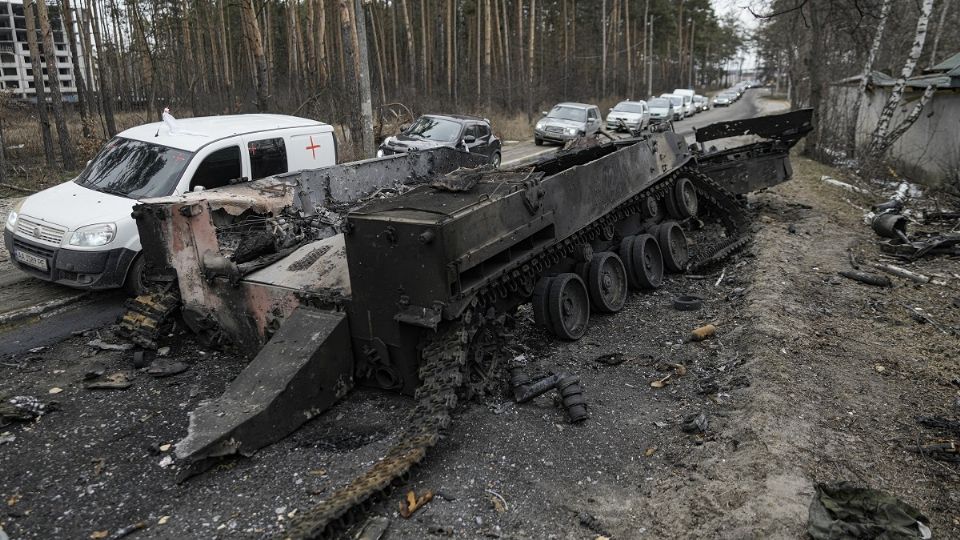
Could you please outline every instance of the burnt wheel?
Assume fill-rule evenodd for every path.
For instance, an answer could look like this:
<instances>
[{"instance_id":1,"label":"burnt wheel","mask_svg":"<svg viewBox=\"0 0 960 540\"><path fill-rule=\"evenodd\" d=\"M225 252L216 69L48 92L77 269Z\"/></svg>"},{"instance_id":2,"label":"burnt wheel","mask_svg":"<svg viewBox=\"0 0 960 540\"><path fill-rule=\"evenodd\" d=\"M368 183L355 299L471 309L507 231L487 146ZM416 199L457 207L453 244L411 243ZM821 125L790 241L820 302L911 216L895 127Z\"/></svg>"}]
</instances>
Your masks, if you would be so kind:
<instances>
[{"instance_id":1,"label":"burnt wheel","mask_svg":"<svg viewBox=\"0 0 960 540\"><path fill-rule=\"evenodd\" d=\"M633 247L636 237L631 235L623 238L620 243L618 250L620 258L626 269L628 284L631 289L638 289L642 288L635 276L635 272L633 254Z\"/></svg>"},{"instance_id":2,"label":"burnt wheel","mask_svg":"<svg viewBox=\"0 0 960 540\"><path fill-rule=\"evenodd\" d=\"M531 301L534 314L535 323L539 326L550 329L551 325L548 314L547 300L552 277L543 277L539 279L534 287Z\"/></svg>"},{"instance_id":3,"label":"burnt wheel","mask_svg":"<svg viewBox=\"0 0 960 540\"><path fill-rule=\"evenodd\" d=\"M614 252L602 252L594 255L589 265L587 284L592 305L598 311L606 313L614 313L620 311L624 306L628 292L628 278L626 269L621 259Z\"/></svg>"},{"instance_id":4,"label":"burnt wheel","mask_svg":"<svg viewBox=\"0 0 960 540\"><path fill-rule=\"evenodd\" d=\"M666 212L658 197L651 196L646 198L645 198L642 204L642 213L644 218L655 221L660 221L666 217Z\"/></svg>"},{"instance_id":5,"label":"burnt wheel","mask_svg":"<svg viewBox=\"0 0 960 540\"><path fill-rule=\"evenodd\" d=\"M678 219L685 219L695 216L698 210L698 200L696 190L691 180L684 177L677 180L666 199L668 212L670 216Z\"/></svg>"},{"instance_id":6,"label":"burnt wheel","mask_svg":"<svg viewBox=\"0 0 960 540\"><path fill-rule=\"evenodd\" d=\"M588 293L583 281L576 274L566 273L557 276L551 280L548 297L548 316L551 322L551 328L556 336L568 340L577 340L585 334L589 320L590 304Z\"/></svg>"},{"instance_id":7,"label":"burnt wheel","mask_svg":"<svg viewBox=\"0 0 960 540\"><path fill-rule=\"evenodd\" d=\"M664 269L664 262L660 247L656 239L647 233L635 237L632 249L632 264L634 276L639 289L655 289L661 287Z\"/></svg>"},{"instance_id":8,"label":"burnt wheel","mask_svg":"<svg viewBox=\"0 0 960 540\"><path fill-rule=\"evenodd\" d=\"M685 235L679 224L673 221L668 221L659 225L656 230L657 238L663 257L664 266L668 270L674 272L683 272L689 258L689 253Z\"/></svg>"}]
</instances>

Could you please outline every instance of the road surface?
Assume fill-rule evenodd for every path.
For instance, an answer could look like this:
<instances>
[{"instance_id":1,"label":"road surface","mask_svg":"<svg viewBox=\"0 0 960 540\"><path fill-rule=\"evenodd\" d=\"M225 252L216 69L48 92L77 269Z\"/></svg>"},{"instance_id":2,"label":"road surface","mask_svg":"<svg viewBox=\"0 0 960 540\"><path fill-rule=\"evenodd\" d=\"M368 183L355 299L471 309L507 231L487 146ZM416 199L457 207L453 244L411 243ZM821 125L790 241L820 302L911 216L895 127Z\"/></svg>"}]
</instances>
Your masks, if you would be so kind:
<instances>
[{"instance_id":1,"label":"road surface","mask_svg":"<svg viewBox=\"0 0 960 540\"><path fill-rule=\"evenodd\" d=\"M100 327L113 321L122 313L125 296L119 291L86 293L33 278L15 268L9 259L9 254L0 245L0 357L22 354L29 349L54 343L78 331ZM768 90L749 90L743 99L728 107L712 109L674 124L674 128L691 142L694 128L717 122L750 117L774 111L776 106L765 106L758 98ZM560 145L537 146L530 140L507 145L503 148L503 167L517 166L558 150ZM13 203L12 199L0 200L0 216L4 220Z\"/></svg>"}]
</instances>

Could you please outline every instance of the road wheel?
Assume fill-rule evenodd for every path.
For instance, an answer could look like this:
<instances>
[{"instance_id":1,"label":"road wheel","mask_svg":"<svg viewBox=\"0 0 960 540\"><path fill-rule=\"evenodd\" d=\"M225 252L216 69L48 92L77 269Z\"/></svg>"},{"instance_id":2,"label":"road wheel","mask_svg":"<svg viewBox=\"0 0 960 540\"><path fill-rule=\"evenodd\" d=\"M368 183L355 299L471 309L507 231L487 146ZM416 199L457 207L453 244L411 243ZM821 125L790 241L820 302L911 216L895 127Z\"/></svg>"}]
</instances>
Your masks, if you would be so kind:
<instances>
[{"instance_id":1,"label":"road wheel","mask_svg":"<svg viewBox=\"0 0 960 540\"><path fill-rule=\"evenodd\" d=\"M551 323L549 317L547 303L550 285L552 277L544 277L539 279L534 288L531 301L534 314L534 320L537 325L551 330Z\"/></svg>"},{"instance_id":2,"label":"road wheel","mask_svg":"<svg viewBox=\"0 0 960 540\"><path fill-rule=\"evenodd\" d=\"M667 209L671 217L678 219L686 219L695 216L698 210L698 200L696 191L692 182L690 179L684 177L677 180L670 192L666 197Z\"/></svg>"},{"instance_id":3,"label":"road wheel","mask_svg":"<svg viewBox=\"0 0 960 540\"><path fill-rule=\"evenodd\" d=\"M499 168L501 164L501 160L502 160L500 152L496 152L492 155L491 160L491 165L495 168Z\"/></svg>"},{"instance_id":4,"label":"road wheel","mask_svg":"<svg viewBox=\"0 0 960 540\"><path fill-rule=\"evenodd\" d=\"M658 288L662 285L664 266L663 256L657 240L649 234L644 234L634 237L632 249L632 264L634 278L639 288L650 290Z\"/></svg>"},{"instance_id":5,"label":"road wheel","mask_svg":"<svg viewBox=\"0 0 960 540\"><path fill-rule=\"evenodd\" d=\"M128 294L135 297L145 294L148 290L148 282L146 278L146 261L142 254L136 256L128 271L124 284L124 288Z\"/></svg>"},{"instance_id":6,"label":"road wheel","mask_svg":"<svg viewBox=\"0 0 960 540\"><path fill-rule=\"evenodd\" d=\"M642 203L642 211L644 218L657 222L661 221L662 219L666 217L666 211L658 198L653 196L647 196Z\"/></svg>"},{"instance_id":7,"label":"road wheel","mask_svg":"<svg viewBox=\"0 0 960 540\"><path fill-rule=\"evenodd\" d=\"M585 333L589 322L590 304L588 292L581 278L575 274L565 273L559 275L551 281L548 300L548 311L552 330L556 336L566 340L579 340Z\"/></svg>"},{"instance_id":8,"label":"road wheel","mask_svg":"<svg viewBox=\"0 0 960 540\"><path fill-rule=\"evenodd\" d=\"M689 252L685 235L681 227L674 221L668 221L659 225L657 229L657 239L661 249L664 265L667 270L674 272L683 272L689 257Z\"/></svg>"},{"instance_id":9,"label":"road wheel","mask_svg":"<svg viewBox=\"0 0 960 540\"><path fill-rule=\"evenodd\" d=\"M535 137L535 139L534 141L536 146L542 146L543 144L543 139Z\"/></svg>"},{"instance_id":10,"label":"road wheel","mask_svg":"<svg viewBox=\"0 0 960 540\"><path fill-rule=\"evenodd\" d=\"M620 243L618 250L618 254L626 269L629 287L634 290L642 288L635 276L635 271L633 260L633 249L635 237L631 235L623 238Z\"/></svg>"},{"instance_id":11,"label":"road wheel","mask_svg":"<svg viewBox=\"0 0 960 540\"><path fill-rule=\"evenodd\" d=\"M589 266L587 283L591 301L593 306L597 311L607 313L616 313L624 307L628 292L628 278L626 269L621 259L614 252L602 252L594 255Z\"/></svg>"}]
</instances>

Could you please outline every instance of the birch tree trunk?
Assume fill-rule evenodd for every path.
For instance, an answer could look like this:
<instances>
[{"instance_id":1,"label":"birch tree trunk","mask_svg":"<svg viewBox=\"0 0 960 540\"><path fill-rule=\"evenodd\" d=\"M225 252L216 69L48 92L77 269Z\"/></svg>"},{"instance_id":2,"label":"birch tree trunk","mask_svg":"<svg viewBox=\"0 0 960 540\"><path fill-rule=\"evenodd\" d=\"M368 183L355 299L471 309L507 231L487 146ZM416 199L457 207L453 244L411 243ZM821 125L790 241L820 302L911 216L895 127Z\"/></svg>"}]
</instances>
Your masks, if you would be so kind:
<instances>
[{"instance_id":1,"label":"birch tree trunk","mask_svg":"<svg viewBox=\"0 0 960 540\"><path fill-rule=\"evenodd\" d=\"M34 13L34 0L25 0L23 8L24 8L28 45L30 53L39 123L44 149L47 166L54 167L56 163L54 147L48 115L41 63L39 59L41 55L36 37L36 25Z\"/></svg>"},{"instance_id":2,"label":"birch tree trunk","mask_svg":"<svg viewBox=\"0 0 960 540\"><path fill-rule=\"evenodd\" d=\"M256 89L257 100L256 105L258 112L267 111L269 95L267 65L263 47L263 41L256 14L251 0L241 0L240 5L244 31L244 35L252 52L254 61L254 82Z\"/></svg>"},{"instance_id":3,"label":"birch tree trunk","mask_svg":"<svg viewBox=\"0 0 960 540\"><path fill-rule=\"evenodd\" d=\"M355 70L357 74L359 91L358 97L360 112L360 123L364 157L373 157L375 150L372 117L372 101L369 68L369 57L366 34L365 16L361 0L353 0L352 37L355 50Z\"/></svg>"},{"instance_id":4,"label":"birch tree trunk","mask_svg":"<svg viewBox=\"0 0 960 540\"><path fill-rule=\"evenodd\" d=\"M937 64L937 54L940 40L946 17L951 1L952 0L944 0L937 26L937 29L934 35L934 40L932 45L929 63L931 67Z\"/></svg>"},{"instance_id":5,"label":"birch tree trunk","mask_svg":"<svg viewBox=\"0 0 960 540\"><path fill-rule=\"evenodd\" d=\"M53 35L49 20L47 7L44 0L36 3L38 17L43 39L44 51L48 72L48 79L51 92L51 105L57 129L63 167L67 170L74 170L76 166L71 139L66 122L62 96L60 87L59 72L56 63L56 49L54 45ZM42 74L35 73L35 80L40 76L41 83L37 86L42 86Z\"/></svg>"},{"instance_id":6,"label":"birch tree trunk","mask_svg":"<svg viewBox=\"0 0 960 540\"><path fill-rule=\"evenodd\" d=\"M852 156L856 154L856 138L857 128L859 124L859 117L862 104L862 100L870 83L870 76L877 53L882 43L886 23L889 13L891 5L891 0L883 0L876 32L864 66L862 78L858 87L852 112L852 118L847 130L847 155Z\"/></svg>"},{"instance_id":7,"label":"birch tree trunk","mask_svg":"<svg viewBox=\"0 0 960 540\"><path fill-rule=\"evenodd\" d=\"M892 117L902 98L907 79L910 78L922 52L927 33L928 23L932 8L933 0L923 0L912 46L900 76L891 90L891 94L881 113L876 127L873 134L869 150L871 156L880 157L890 144L890 124Z\"/></svg>"}]
</instances>

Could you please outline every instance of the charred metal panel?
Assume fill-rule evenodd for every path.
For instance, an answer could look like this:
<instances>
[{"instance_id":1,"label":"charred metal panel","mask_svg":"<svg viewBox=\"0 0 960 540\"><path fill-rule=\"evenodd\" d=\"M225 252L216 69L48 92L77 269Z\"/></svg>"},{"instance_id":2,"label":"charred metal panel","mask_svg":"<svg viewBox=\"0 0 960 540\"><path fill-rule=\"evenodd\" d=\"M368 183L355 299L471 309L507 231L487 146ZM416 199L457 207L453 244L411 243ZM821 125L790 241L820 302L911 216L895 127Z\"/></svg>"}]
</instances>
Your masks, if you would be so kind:
<instances>
[{"instance_id":1,"label":"charred metal panel","mask_svg":"<svg viewBox=\"0 0 960 540\"><path fill-rule=\"evenodd\" d=\"M282 327L251 362L217 399L203 403L190 414L190 422L187 436L176 445L177 458L194 461L240 454L248 457L262 447L281 439L333 405L353 388L353 360L348 323L345 314L299 307L287 318Z\"/></svg>"},{"instance_id":2,"label":"charred metal panel","mask_svg":"<svg viewBox=\"0 0 960 540\"><path fill-rule=\"evenodd\" d=\"M812 109L804 109L788 113L714 124L695 131L697 141L702 142L721 138L753 135L767 139L732 148L699 154L696 159L702 171L727 190L735 194L743 194L779 184L791 178L792 170L789 159L790 148L812 129L811 121Z\"/></svg>"}]
</instances>

